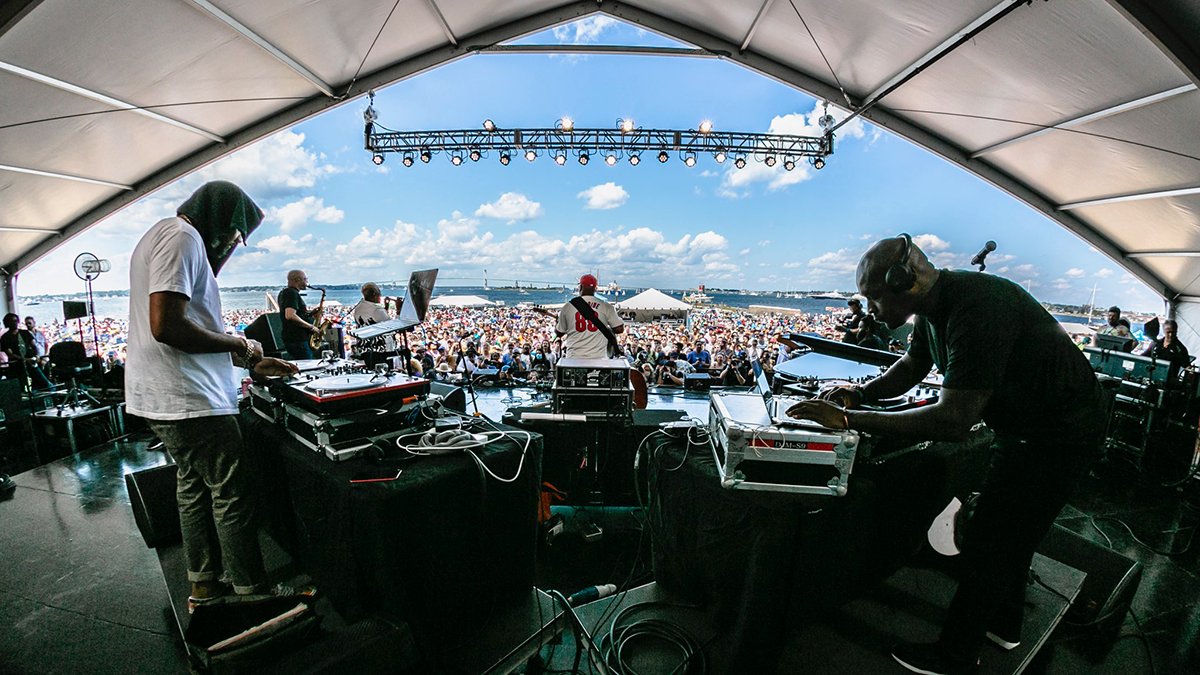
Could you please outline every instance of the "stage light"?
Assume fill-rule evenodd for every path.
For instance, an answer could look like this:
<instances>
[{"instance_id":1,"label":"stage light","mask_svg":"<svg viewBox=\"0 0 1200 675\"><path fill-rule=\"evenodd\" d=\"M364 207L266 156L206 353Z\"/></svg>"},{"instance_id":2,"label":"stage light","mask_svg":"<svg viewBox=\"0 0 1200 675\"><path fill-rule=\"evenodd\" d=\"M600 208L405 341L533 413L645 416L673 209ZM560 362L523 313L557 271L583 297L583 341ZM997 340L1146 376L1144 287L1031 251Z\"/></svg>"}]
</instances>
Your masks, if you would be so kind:
<instances>
[{"instance_id":1,"label":"stage light","mask_svg":"<svg viewBox=\"0 0 1200 675\"><path fill-rule=\"evenodd\" d=\"M565 165L566 159L567 159L565 153L560 151L554 156L554 161L559 165Z\"/></svg>"},{"instance_id":2,"label":"stage light","mask_svg":"<svg viewBox=\"0 0 1200 675\"><path fill-rule=\"evenodd\" d=\"M372 157L373 163L377 165L382 165L385 160L384 156L380 153L375 153Z\"/></svg>"},{"instance_id":3,"label":"stage light","mask_svg":"<svg viewBox=\"0 0 1200 675\"><path fill-rule=\"evenodd\" d=\"M743 169L746 164L746 159L743 157L737 157L734 161L735 167L739 169Z\"/></svg>"},{"instance_id":4,"label":"stage light","mask_svg":"<svg viewBox=\"0 0 1200 675\"><path fill-rule=\"evenodd\" d=\"M403 156L402 162L405 167L410 167L413 165L414 161L413 157L411 153L405 153L404 158Z\"/></svg>"},{"instance_id":5,"label":"stage light","mask_svg":"<svg viewBox=\"0 0 1200 675\"><path fill-rule=\"evenodd\" d=\"M617 163L618 159L616 155L612 153L610 153L605 157L605 161L608 166L613 166Z\"/></svg>"},{"instance_id":6,"label":"stage light","mask_svg":"<svg viewBox=\"0 0 1200 675\"><path fill-rule=\"evenodd\" d=\"M525 152L525 157L528 161L532 162L536 159L537 155L536 150L530 149Z\"/></svg>"},{"instance_id":7,"label":"stage light","mask_svg":"<svg viewBox=\"0 0 1200 675\"><path fill-rule=\"evenodd\" d=\"M712 132L713 125L710 120L703 120L700 124L698 129L700 133L705 134Z\"/></svg>"},{"instance_id":8,"label":"stage light","mask_svg":"<svg viewBox=\"0 0 1200 675\"><path fill-rule=\"evenodd\" d=\"M717 163L724 163L727 157L725 151L720 150L715 153L714 158Z\"/></svg>"},{"instance_id":9,"label":"stage light","mask_svg":"<svg viewBox=\"0 0 1200 675\"><path fill-rule=\"evenodd\" d=\"M584 152L579 155L578 160L581 165L585 165L589 162L589 157L588 153Z\"/></svg>"},{"instance_id":10,"label":"stage light","mask_svg":"<svg viewBox=\"0 0 1200 675\"><path fill-rule=\"evenodd\" d=\"M455 166L458 166L462 164L463 160L462 156L457 154L453 154L450 159L451 163Z\"/></svg>"},{"instance_id":11,"label":"stage light","mask_svg":"<svg viewBox=\"0 0 1200 675\"><path fill-rule=\"evenodd\" d=\"M634 131L634 124L632 120L628 119L623 119L625 120L620 120L620 128L623 133L628 133Z\"/></svg>"},{"instance_id":12,"label":"stage light","mask_svg":"<svg viewBox=\"0 0 1200 675\"><path fill-rule=\"evenodd\" d=\"M640 155L636 154L631 154L629 158L629 163L633 166L637 166L640 162Z\"/></svg>"},{"instance_id":13,"label":"stage light","mask_svg":"<svg viewBox=\"0 0 1200 675\"><path fill-rule=\"evenodd\" d=\"M792 171L795 167L795 162L790 157L784 161L783 167L788 171Z\"/></svg>"},{"instance_id":14,"label":"stage light","mask_svg":"<svg viewBox=\"0 0 1200 675\"><path fill-rule=\"evenodd\" d=\"M559 120L559 124L560 128L564 131L569 132L573 130L573 121L570 117L565 117Z\"/></svg>"},{"instance_id":15,"label":"stage light","mask_svg":"<svg viewBox=\"0 0 1200 675\"><path fill-rule=\"evenodd\" d=\"M684 157L684 162L687 167L693 167L696 163L696 158L694 153L690 152Z\"/></svg>"},{"instance_id":16,"label":"stage light","mask_svg":"<svg viewBox=\"0 0 1200 675\"><path fill-rule=\"evenodd\" d=\"M495 131L495 126L494 122L490 119L486 119L483 123L483 127L486 131L491 132Z\"/></svg>"},{"instance_id":17,"label":"stage light","mask_svg":"<svg viewBox=\"0 0 1200 675\"><path fill-rule=\"evenodd\" d=\"M427 149L423 149L420 153L420 158L423 163L428 163L431 159L431 152Z\"/></svg>"},{"instance_id":18,"label":"stage light","mask_svg":"<svg viewBox=\"0 0 1200 675\"><path fill-rule=\"evenodd\" d=\"M507 151L501 151L499 156L499 160L502 165L508 165L511 160L511 154Z\"/></svg>"},{"instance_id":19,"label":"stage light","mask_svg":"<svg viewBox=\"0 0 1200 675\"><path fill-rule=\"evenodd\" d=\"M820 170L825 166L825 160L821 157L817 157L813 159L812 164L814 168Z\"/></svg>"},{"instance_id":20,"label":"stage light","mask_svg":"<svg viewBox=\"0 0 1200 675\"><path fill-rule=\"evenodd\" d=\"M776 163L776 158L773 156L767 156L764 161L765 165L769 167L773 167Z\"/></svg>"},{"instance_id":21,"label":"stage light","mask_svg":"<svg viewBox=\"0 0 1200 675\"><path fill-rule=\"evenodd\" d=\"M471 148L469 155L471 161L476 162L480 160L481 156L481 151L477 148Z\"/></svg>"},{"instance_id":22,"label":"stage light","mask_svg":"<svg viewBox=\"0 0 1200 675\"><path fill-rule=\"evenodd\" d=\"M658 155L658 159L661 163L665 163L669 160L669 155L665 150L660 152Z\"/></svg>"}]
</instances>

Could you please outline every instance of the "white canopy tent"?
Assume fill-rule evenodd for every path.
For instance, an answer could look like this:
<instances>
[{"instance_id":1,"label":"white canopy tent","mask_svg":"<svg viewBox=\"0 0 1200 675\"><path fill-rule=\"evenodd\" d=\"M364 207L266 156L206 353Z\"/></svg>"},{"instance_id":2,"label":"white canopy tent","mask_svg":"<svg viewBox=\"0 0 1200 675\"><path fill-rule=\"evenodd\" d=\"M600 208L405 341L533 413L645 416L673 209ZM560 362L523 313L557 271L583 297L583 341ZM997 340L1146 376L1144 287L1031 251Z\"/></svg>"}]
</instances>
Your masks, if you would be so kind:
<instances>
[{"instance_id":1,"label":"white canopy tent","mask_svg":"<svg viewBox=\"0 0 1200 675\"><path fill-rule=\"evenodd\" d=\"M15 305L15 276L39 258L116 210L245 144L377 89L453 60L480 53L639 53L726 59L846 108L970 171L1072 231L1161 294L1183 321L1184 337L1200 325L1200 159L1200 4L1192 0L959 0L842 0L834 4L820 0L508 0L398 0L359 0L8 0L0 9L0 310ZM692 49L505 45L508 41L599 12L692 45Z\"/></svg>"},{"instance_id":2,"label":"white canopy tent","mask_svg":"<svg viewBox=\"0 0 1200 675\"><path fill-rule=\"evenodd\" d=\"M430 302L430 307L447 308L476 308L496 306L497 303L475 295L448 295L435 298Z\"/></svg>"},{"instance_id":3,"label":"white canopy tent","mask_svg":"<svg viewBox=\"0 0 1200 675\"><path fill-rule=\"evenodd\" d=\"M686 320L688 312L692 309L691 305L669 296L651 287L643 292L626 300L616 303L614 307L623 319L635 322L646 322L664 319L681 319Z\"/></svg>"}]
</instances>

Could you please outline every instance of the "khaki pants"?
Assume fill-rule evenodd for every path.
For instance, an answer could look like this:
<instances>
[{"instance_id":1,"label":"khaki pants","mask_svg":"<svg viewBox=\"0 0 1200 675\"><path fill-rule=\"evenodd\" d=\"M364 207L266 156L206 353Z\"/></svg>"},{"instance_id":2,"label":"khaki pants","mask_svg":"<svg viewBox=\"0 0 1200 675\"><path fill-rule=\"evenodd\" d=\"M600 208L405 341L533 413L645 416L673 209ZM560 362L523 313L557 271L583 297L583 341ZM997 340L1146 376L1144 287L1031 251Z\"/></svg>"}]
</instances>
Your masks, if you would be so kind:
<instances>
[{"instance_id":1,"label":"khaki pants","mask_svg":"<svg viewBox=\"0 0 1200 675\"><path fill-rule=\"evenodd\" d=\"M244 594L263 591L267 582L248 489L250 483L241 459L243 445L237 416L222 415L171 421L148 420L150 427L163 443L177 464L177 496L189 582L217 581L226 567L230 571L235 592Z\"/></svg>"}]
</instances>

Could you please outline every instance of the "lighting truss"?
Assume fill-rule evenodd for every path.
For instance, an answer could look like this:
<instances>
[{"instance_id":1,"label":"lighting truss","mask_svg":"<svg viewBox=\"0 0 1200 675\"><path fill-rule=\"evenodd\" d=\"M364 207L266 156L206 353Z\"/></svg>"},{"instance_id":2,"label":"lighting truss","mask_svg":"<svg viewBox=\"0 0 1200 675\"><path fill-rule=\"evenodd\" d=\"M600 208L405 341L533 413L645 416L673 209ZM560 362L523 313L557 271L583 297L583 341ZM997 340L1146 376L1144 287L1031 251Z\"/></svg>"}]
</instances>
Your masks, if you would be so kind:
<instances>
[{"instance_id":1,"label":"lighting truss","mask_svg":"<svg viewBox=\"0 0 1200 675\"><path fill-rule=\"evenodd\" d=\"M820 136L808 136L716 131L709 125L707 129L683 130L631 128L624 120L615 129L579 128L568 123L549 128L504 129L488 122L479 130L442 130L397 132L377 129L373 121L367 120L365 132L365 148L373 157L395 152L418 156L425 162L427 156L445 153L451 157L474 156L494 150L503 155L545 155L556 159L564 155L576 155L584 165L588 155L603 158L608 165L614 165L616 159L629 158L635 166L639 161L632 159L646 153L650 157L677 154L689 167L695 164L694 158L707 154L720 164L726 157L749 158L774 166L777 160L793 165L802 159L819 168L834 151L834 135L828 132Z\"/></svg>"}]
</instances>

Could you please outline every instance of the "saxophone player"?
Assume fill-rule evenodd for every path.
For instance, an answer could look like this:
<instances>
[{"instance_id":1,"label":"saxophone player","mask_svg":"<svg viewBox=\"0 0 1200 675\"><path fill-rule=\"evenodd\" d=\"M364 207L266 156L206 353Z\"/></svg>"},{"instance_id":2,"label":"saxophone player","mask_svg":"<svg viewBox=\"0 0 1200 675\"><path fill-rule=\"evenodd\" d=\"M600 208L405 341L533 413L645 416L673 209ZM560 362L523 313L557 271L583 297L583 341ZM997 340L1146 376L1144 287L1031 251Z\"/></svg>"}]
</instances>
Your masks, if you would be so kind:
<instances>
[{"instance_id":1,"label":"saxophone player","mask_svg":"<svg viewBox=\"0 0 1200 675\"><path fill-rule=\"evenodd\" d=\"M312 336L319 332L314 315L316 311L309 312L300 292L310 288L306 274L300 270L291 270L287 276L287 286L278 293L278 303L282 327L282 339L286 350L292 360L314 358L309 343Z\"/></svg>"}]
</instances>

